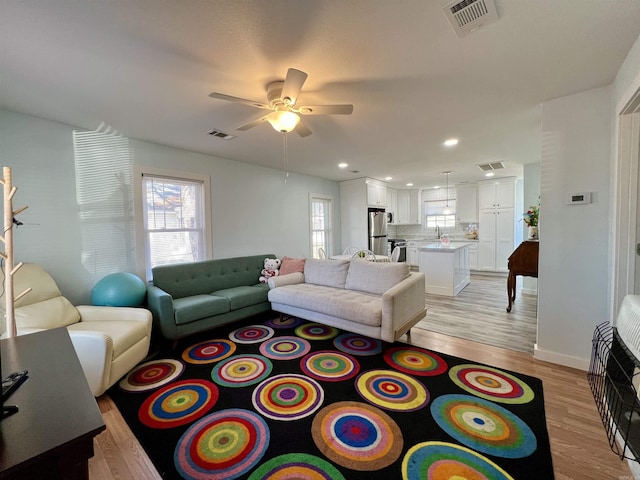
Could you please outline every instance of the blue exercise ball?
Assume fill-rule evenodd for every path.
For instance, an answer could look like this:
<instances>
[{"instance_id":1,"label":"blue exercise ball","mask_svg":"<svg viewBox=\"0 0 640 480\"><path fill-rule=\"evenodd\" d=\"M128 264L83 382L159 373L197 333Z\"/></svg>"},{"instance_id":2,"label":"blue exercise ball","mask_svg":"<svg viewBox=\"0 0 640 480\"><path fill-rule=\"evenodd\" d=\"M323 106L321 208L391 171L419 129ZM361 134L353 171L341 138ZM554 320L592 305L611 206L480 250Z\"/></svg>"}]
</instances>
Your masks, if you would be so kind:
<instances>
[{"instance_id":1,"label":"blue exercise ball","mask_svg":"<svg viewBox=\"0 0 640 480\"><path fill-rule=\"evenodd\" d=\"M98 306L135 307L142 306L144 302L146 294L146 287L143 281L137 276L131 273L125 272L109 274L97 282L94 286L91 293L91 299L92 305Z\"/></svg>"}]
</instances>

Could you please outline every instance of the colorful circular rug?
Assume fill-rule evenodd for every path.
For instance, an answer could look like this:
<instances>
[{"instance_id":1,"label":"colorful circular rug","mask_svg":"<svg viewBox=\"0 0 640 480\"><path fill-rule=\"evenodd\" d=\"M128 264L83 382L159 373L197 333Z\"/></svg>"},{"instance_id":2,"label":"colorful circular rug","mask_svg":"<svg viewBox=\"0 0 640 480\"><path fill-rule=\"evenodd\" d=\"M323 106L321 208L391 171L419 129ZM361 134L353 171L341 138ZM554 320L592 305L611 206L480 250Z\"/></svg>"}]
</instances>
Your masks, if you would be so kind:
<instances>
[{"instance_id":1,"label":"colorful circular rug","mask_svg":"<svg viewBox=\"0 0 640 480\"><path fill-rule=\"evenodd\" d=\"M373 404L392 411L412 411L420 409L428 403L429 399L429 393L422 383L411 377L402 373L389 370L370 370L359 375L355 382L356 391L367 401Z\"/></svg>"},{"instance_id":2,"label":"colorful circular rug","mask_svg":"<svg viewBox=\"0 0 640 480\"><path fill-rule=\"evenodd\" d=\"M411 448L403 458L402 467L402 480L433 480L448 479L465 480L469 479L488 480L515 480L499 466L484 456L464 447L444 442L430 441L417 444Z\"/></svg>"},{"instance_id":3,"label":"colorful circular rug","mask_svg":"<svg viewBox=\"0 0 640 480\"><path fill-rule=\"evenodd\" d=\"M471 364L464 364L452 367L449 371L449 375L452 381L464 390L472 394L491 401L508 404L522 404L530 402L534 399L534 391L523 381L510 374L498 369L486 366Z\"/></svg>"},{"instance_id":4,"label":"colorful circular rug","mask_svg":"<svg viewBox=\"0 0 640 480\"><path fill-rule=\"evenodd\" d=\"M289 316L282 319L278 317L274 319L272 319L265 321L265 325L272 328L279 329L293 328L297 327L301 325L305 322L304 320L296 317L291 317Z\"/></svg>"},{"instance_id":5,"label":"colorful circular rug","mask_svg":"<svg viewBox=\"0 0 640 480\"><path fill-rule=\"evenodd\" d=\"M293 336L280 336L282 337L271 338L260 345L260 352L266 357L277 360L289 360L301 357L308 353L311 349L311 345L307 340Z\"/></svg>"},{"instance_id":6,"label":"colorful circular rug","mask_svg":"<svg viewBox=\"0 0 640 480\"><path fill-rule=\"evenodd\" d=\"M517 416L500 406L492 402L468 395L449 394L436 398L431 405L431 412L437 424L454 439L467 446L482 453L498 457L509 458L521 458L532 454L537 449L537 443L535 435L529 427Z\"/></svg>"},{"instance_id":7,"label":"colorful circular rug","mask_svg":"<svg viewBox=\"0 0 640 480\"><path fill-rule=\"evenodd\" d=\"M189 363L196 364L204 364L217 362L228 357L234 353L236 349L236 345L232 341L221 339L214 340L208 340L194 345L184 350L182 355L182 359Z\"/></svg>"},{"instance_id":8,"label":"colorful circular rug","mask_svg":"<svg viewBox=\"0 0 640 480\"><path fill-rule=\"evenodd\" d=\"M251 325L234 330L229 335L229 339L237 343L244 344L248 344L259 343L272 337L275 333L273 329L267 326L257 325Z\"/></svg>"},{"instance_id":9,"label":"colorful circular rug","mask_svg":"<svg viewBox=\"0 0 640 480\"><path fill-rule=\"evenodd\" d=\"M194 421L204 415L214 406L218 399L219 393L217 386L210 381L193 379L178 381L159 390L148 397L141 406L138 413L139 420L145 425L152 428L161 429L171 428L187 424Z\"/></svg>"},{"instance_id":10,"label":"colorful circular rug","mask_svg":"<svg viewBox=\"0 0 640 480\"><path fill-rule=\"evenodd\" d=\"M303 375L291 374L284 374L275 376L265 380L256 387L252 395L252 401L256 410L263 415L271 419L288 421L301 419L314 413L322 404L324 400L324 392L321 386L314 380Z\"/></svg>"},{"instance_id":11,"label":"colorful circular rug","mask_svg":"<svg viewBox=\"0 0 640 480\"><path fill-rule=\"evenodd\" d=\"M362 356L372 356L381 352L382 343L378 340L359 335L357 334L347 333L341 335L334 340L334 346L345 353Z\"/></svg>"},{"instance_id":12,"label":"colorful circular rug","mask_svg":"<svg viewBox=\"0 0 640 480\"><path fill-rule=\"evenodd\" d=\"M240 387L249 386L258 383L268 377L272 370L273 366L270 360L260 355L250 354L232 357L221 362L212 370L211 377L218 385L229 387Z\"/></svg>"},{"instance_id":13,"label":"colorful circular rug","mask_svg":"<svg viewBox=\"0 0 640 480\"><path fill-rule=\"evenodd\" d=\"M401 454L403 446L403 438L402 433L395 421L380 409L360 402L345 401L331 404L325 407L315 415L312 425L311 433L314 441L319 450L330 460L337 464L353 470L362 471L373 471L382 469L396 461Z\"/></svg>"},{"instance_id":14,"label":"colorful circular rug","mask_svg":"<svg viewBox=\"0 0 640 480\"><path fill-rule=\"evenodd\" d=\"M340 332L336 328L322 324L316 323L307 323L300 326L295 329L295 333L300 337L309 340L326 340L335 337Z\"/></svg>"},{"instance_id":15,"label":"colorful circular rug","mask_svg":"<svg viewBox=\"0 0 640 480\"><path fill-rule=\"evenodd\" d=\"M411 375L424 376L432 376L439 375L446 372L448 367L445 361L435 353L421 349L410 347L395 347L385 351L383 357L386 363L392 367L400 371Z\"/></svg>"},{"instance_id":16,"label":"colorful circular rug","mask_svg":"<svg viewBox=\"0 0 640 480\"><path fill-rule=\"evenodd\" d=\"M273 458L258 467L250 476L248 480L346 480L344 476L330 463L325 460L313 455L302 453L291 453L281 455Z\"/></svg>"},{"instance_id":17,"label":"colorful circular rug","mask_svg":"<svg viewBox=\"0 0 640 480\"><path fill-rule=\"evenodd\" d=\"M262 458L270 444L270 432L266 421L254 412L241 409L227 409L208 415L191 426L182 436L176 446L174 453L174 463L177 470L183 478L194 479L235 479L250 471Z\"/></svg>"},{"instance_id":18,"label":"colorful circular rug","mask_svg":"<svg viewBox=\"0 0 640 480\"><path fill-rule=\"evenodd\" d=\"M140 364L119 382L119 387L123 390L131 392L141 392L154 389L166 384L178 378L183 372L185 367L183 363L178 360L170 359L158 359Z\"/></svg>"},{"instance_id":19,"label":"colorful circular rug","mask_svg":"<svg viewBox=\"0 0 640 480\"><path fill-rule=\"evenodd\" d=\"M357 375L360 369L360 365L356 359L350 355L344 353L333 351L318 351L306 355L300 362L300 369L307 375L318 380L332 382L337 382L347 380Z\"/></svg>"}]
</instances>

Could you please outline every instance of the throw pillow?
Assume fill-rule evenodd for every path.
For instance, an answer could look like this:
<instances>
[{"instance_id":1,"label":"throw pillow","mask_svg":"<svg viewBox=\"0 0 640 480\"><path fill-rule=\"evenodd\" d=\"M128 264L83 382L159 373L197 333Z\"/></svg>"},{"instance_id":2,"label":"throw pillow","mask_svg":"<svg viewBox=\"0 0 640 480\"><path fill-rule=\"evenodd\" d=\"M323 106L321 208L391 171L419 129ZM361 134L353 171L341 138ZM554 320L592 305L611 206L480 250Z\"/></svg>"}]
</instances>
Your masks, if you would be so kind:
<instances>
[{"instance_id":1,"label":"throw pillow","mask_svg":"<svg viewBox=\"0 0 640 480\"><path fill-rule=\"evenodd\" d=\"M286 275L292 273L304 273L305 258L297 259L290 257L284 256L279 270L281 275Z\"/></svg>"}]
</instances>

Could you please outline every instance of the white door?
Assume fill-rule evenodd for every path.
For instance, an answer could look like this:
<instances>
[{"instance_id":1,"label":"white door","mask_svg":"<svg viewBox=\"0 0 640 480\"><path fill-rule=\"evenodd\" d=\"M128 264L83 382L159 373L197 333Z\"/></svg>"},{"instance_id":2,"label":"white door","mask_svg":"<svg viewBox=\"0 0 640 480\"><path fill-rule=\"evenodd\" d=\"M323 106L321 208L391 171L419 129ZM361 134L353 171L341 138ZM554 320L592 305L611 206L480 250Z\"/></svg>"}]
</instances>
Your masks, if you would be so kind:
<instances>
[{"instance_id":1,"label":"white door","mask_svg":"<svg viewBox=\"0 0 640 480\"><path fill-rule=\"evenodd\" d=\"M478 245L478 270L495 270L496 264L496 228L497 216L495 210L481 210L479 215L480 219L480 229Z\"/></svg>"},{"instance_id":2,"label":"white door","mask_svg":"<svg viewBox=\"0 0 640 480\"><path fill-rule=\"evenodd\" d=\"M496 214L496 270L501 271L508 271L508 257L514 252L514 239L515 229L514 212L513 208L507 208L503 209L497 209Z\"/></svg>"},{"instance_id":3,"label":"white door","mask_svg":"<svg viewBox=\"0 0 640 480\"><path fill-rule=\"evenodd\" d=\"M500 182L496 184L496 207L505 208L514 208L515 198L515 183L511 182Z\"/></svg>"}]
</instances>

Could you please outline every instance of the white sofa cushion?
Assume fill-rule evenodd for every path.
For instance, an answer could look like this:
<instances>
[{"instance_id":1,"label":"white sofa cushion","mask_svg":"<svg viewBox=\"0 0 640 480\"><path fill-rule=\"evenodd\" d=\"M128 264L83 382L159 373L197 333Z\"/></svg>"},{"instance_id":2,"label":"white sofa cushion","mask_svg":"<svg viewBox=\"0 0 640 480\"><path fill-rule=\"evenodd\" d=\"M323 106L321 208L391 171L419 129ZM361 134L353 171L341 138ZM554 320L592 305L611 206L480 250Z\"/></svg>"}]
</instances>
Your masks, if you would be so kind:
<instances>
[{"instance_id":1,"label":"white sofa cushion","mask_svg":"<svg viewBox=\"0 0 640 480\"><path fill-rule=\"evenodd\" d=\"M378 262L373 262L365 260L352 260L346 277L345 288L351 290L356 290L373 294L381 295L394 286L410 276L410 265L405 262L392 263Z\"/></svg>"},{"instance_id":2,"label":"white sofa cushion","mask_svg":"<svg viewBox=\"0 0 640 480\"><path fill-rule=\"evenodd\" d=\"M269 290L269 302L283 304L346 319L365 325L379 327L382 321L382 296L356 291L305 283L284 286Z\"/></svg>"},{"instance_id":3,"label":"white sofa cushion","mask_svg":"<svg viewBox=\"0 0 640 480\"><path fill-rule=\"evenodd\" d=\"M338 288L345 288L346 279L350 264L350 260L338 260L316 259L309 258L305 260L304 275L305 283Z\"/></svg>"}]
</instances>

